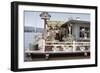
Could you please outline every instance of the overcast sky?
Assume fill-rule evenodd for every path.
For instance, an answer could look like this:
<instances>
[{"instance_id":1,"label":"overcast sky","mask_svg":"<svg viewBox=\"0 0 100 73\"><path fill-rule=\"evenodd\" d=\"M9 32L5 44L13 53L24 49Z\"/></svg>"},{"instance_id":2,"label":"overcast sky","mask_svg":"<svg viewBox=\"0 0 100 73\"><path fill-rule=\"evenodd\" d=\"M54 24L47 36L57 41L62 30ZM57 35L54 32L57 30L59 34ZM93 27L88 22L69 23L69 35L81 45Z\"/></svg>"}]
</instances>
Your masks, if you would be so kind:
<instances>
[{"instance_id":1,"label":"overcast sky","mask_svg":"<svg viewBox=\"0 0 100 73\"><path fill-rule=\"evenodd\" d=\"M63 21L67 22L68 20L68 18L73 17L71 18L76 19L77 16L78 18L79 16L80 20L86 21L90 21L90 14L86 14L80 13L82 14L78 13L67 13L53 12L48 12L51 16L50 20L57 21ZM23 25L27 26L36 27L43 28L44 24L43 18L42 20L40 16L41 12L25 11L24 12L24 18L25 16L24 21L25 24Z\"/></svg>"}]
</instances>

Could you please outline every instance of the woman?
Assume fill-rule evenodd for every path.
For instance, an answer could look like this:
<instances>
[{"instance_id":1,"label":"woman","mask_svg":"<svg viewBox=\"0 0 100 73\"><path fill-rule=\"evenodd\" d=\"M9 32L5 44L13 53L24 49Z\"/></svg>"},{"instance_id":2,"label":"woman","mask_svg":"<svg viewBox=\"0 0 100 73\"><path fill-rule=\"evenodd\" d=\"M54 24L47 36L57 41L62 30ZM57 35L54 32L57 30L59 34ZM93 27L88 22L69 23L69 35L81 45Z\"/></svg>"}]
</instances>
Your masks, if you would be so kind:
<instances>
[{"instance_id":1,"label":"woman","mask_svg":"<svg viewBox=\"0 0 100 73\"><path fill-rule=\"evenodd\" d=\"M45 39L43 38L43 34L42 36L38 41L38 48L41 49L39 50L44 52L45 50Z\"/></svg>"}]
</instances>

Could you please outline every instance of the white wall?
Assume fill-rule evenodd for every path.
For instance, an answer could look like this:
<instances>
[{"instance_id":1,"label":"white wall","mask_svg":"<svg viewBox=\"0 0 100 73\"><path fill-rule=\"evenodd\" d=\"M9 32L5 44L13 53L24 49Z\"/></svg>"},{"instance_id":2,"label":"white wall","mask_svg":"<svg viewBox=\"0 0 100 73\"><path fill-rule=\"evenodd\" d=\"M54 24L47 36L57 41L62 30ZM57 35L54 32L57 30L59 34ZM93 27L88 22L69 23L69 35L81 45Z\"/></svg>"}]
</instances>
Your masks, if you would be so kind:
<instances>
[{"instance_id":1,"label":"white wall","mask_svg":"<svg viewBox=\"0 0 100 73\"><path fill-rule=\"evenodd\" d=\"M11 26L10 28L10 23L11 19L10 21L11 16L10 11L10 2L14 0L0 0L0 73L11 73L10 69L9 71L10 67L10 52L11 54L10 49L10 44L11 46L10 41L10 32ZM69 4L74 4L89 5L98 5L99 12L97 13L100 13L100 7L99 3L100 5L100 0L35 0L33 1L35 2L39 2L54 3ZM51 70L47 71L49 70L41 71L34 71L37 73L41 73L39 72L44 73L55 73L55 72L59 73L63 72L64 73L68 72L66 73L81 73L79 72L84 73L88 73L86 72L91 73L91 72L95 73L99 73L99 71L100 65L99 67L83 68L66 69L55 70ZM34 0L23 0L25 1L32 1ZM97 36L100 37L100 34ZM100 22L99 20L98 25ZM100 16L100 14L97 15ZM100 29L97 30L100 31ZM99 41L100 39L100 38L98 39ZM32 71L29 72L32 73ZM100 18L99 16L98 19ZM24 1L22 0L20 0L22 1ZM98 51L100 52L100 50ZM98 54L100 55L100 53ZM99 26L100 28L100 25ZM100 58L99 59L100 61Z\"/></svg>"}]
</instances>

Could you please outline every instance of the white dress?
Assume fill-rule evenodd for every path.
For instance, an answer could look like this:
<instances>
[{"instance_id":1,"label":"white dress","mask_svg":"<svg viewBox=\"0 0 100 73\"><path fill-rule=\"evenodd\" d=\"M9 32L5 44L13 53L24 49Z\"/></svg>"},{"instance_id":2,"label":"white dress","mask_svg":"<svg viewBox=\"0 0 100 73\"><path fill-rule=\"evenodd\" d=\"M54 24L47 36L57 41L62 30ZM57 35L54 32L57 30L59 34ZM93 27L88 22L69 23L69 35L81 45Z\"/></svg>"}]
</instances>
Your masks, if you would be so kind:
<instances>
[{"instance_id":1,"label":"white dress","mask_svg":"<svg viewBox=\"0 0 100 73\"><path fill-rule=\"evenodd\" d=\"M38 48L41 49L39 50L44 52L45 50L45 40L44 39L40 39L38 42Z\"/></svg>"}]
</instances>

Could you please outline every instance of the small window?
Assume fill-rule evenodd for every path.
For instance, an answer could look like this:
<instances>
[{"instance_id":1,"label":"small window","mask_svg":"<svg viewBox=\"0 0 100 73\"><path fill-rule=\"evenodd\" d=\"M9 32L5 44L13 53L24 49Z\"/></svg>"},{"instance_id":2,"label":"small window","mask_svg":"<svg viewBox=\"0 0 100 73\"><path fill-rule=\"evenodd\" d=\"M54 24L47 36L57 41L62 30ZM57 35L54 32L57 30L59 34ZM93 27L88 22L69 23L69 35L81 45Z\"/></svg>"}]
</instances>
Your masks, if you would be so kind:
<instances>
[{"instance_id":1,"label":"small window","mask_svg":"<svg viewBox=\"0 0 100 73\"><path fill-rule=\"evenodd\" d=\"M89 38L90 38L90 27L82 27L81 25L80 30L80 36L79 34L80 38L86 38L84 37Z\"/></svg>"}]
</instances>

